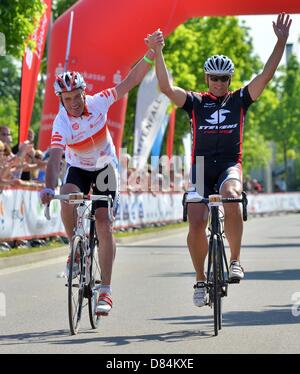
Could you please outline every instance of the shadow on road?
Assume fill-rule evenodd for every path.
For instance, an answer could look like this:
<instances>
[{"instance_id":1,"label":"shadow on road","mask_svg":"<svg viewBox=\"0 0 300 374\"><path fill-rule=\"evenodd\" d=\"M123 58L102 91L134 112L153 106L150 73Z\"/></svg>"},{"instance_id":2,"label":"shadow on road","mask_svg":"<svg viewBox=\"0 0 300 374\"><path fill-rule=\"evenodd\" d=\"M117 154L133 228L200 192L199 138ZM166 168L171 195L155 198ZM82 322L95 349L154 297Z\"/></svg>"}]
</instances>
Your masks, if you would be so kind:
<instances>
[{"instance_id":1,"label":"shadow on road","mask_svg":"<svg viewBox=\"0 0 300 374\"><path fill-rule=\"evenodd\" d=\"M160 342L171 343L202 339L213 338L213 313L203 316L182 316L152 319L152 321L157 321L171 325L183 325L192 327L191 329L187 329L155 334L108 336L101 336L101 331L86 330L82 329L78 336L70 337L68 330L58 330L8 335L0 335L1 345L9 346L24 344L76 345L100 343L106 346L124 346L132 343L155 342ZM266 310L258 311L232 311L223 313L223 328L230 327L288 325L299 324L299 318L292 316L292 305L268 305Z\"/></svg>"},{"instance_id":2,"label":"shadow on road","mask_svg":"<svg viewBox=\"0 0 300 374\"><path fill-rule=\"evenodd\" d=\"M257 271L246 271L244 280L241 282L245 282L249 280L268 280L281 281L285 280L289 281L294 280L300 280L300 269L285 269L283 270L271 270L265 271L267 270ZM164 277L168 278L177 277L188 277L195 278L195 272L169 272L167 273L153 275L153 277Z\"/></svg>"},{"instance_id":3,"label":"shadow on road","mask_svg":"<svg viewBox=\"0 0 300 374\"><path fill-rule=\"evenodd\" d=\"M250 248L254 249L255 248L274 249L281 248L292 248L290 247L299 248L300 250L300 243L281 243L283 244L275 243L269 243L267 244L253 244L249 245L245 244L242 244L242 249Z\"/></svg>"},{"instance_id":4,"label":"shadow on road","mask_svg":"<svg viewBox=\"0 0 300 374\"><path fill-rule=\"evenodd\" d=\"M69 330L54 330L50 331L46 331L36 332L24 333L8 335L0 335L0 346L3 345L29 344L34 344L47 343L53 338L68 336L71 334L67 331Z\"/></svg>"},{"instance_id":5,"label":"shadow on road","mask_svg":"<svg viewBox=\"0 0 300 374\"><path fill-rule=\"evenodd\" d=\"M82 338L78 337L76 340L72 339L53 342L51 343L60 345L71 344L99 343L103 343L107 346L122 346L127 345L132 343L155 342L163 342L170 343L182 341L185 341L202 338L209 338L213 337L213 332L211 328L211 331L192 330L172 331L166 333L152 334L125 336L104 336L95 335L95 332L86 332L93 335L92 337L88 337Z\"/></svg>"},{"instance_id":6,"label":"shadow on road","mask_svg":"<svg viewBox=\"0 0 300 374\"><path fill-rule=\"evenodd\" d=\"M4 345L35 344L74 345L88 344L100 342L106 346L121 346L133 343L152 342L170 342L168 343L201 338L208 338L213 337L212 329L209 331L193 330L171 331L166 333L125 336L101 336L101 328L99 331L87 330L82 329L82 331L77 335L72 338L67 330L63 330L39 332L8 335L4 335L0 336L2 342L0 345ZM62 339L57 340L58 336Z\"/></svg>"},{"instance_id":7,"label":"shadow on road","mask_svg":"<svg viewBox=\"0 0 300 374\"><path fill-rule=\"evenodd\" d=\"M223 324L224 328L227 326L232 326L236 327L243 326L259 326L280 325L299 324L300 320L300 317L294 317L292 313L292 305L271 305L265 307L269 309L258 311L236 311L228 312L224 311L223 316ZM209 316L188 316L174 317L154 319L154 320L168 322L173 325L182 324L192 325L197 324L206 324L213 323L213 315Z\"/></svg>"},{"instance_id":8,"label":"shadow on road","mask_svg":"<svg viewBox=\"0 0 300 374\"><path fill-rule=\"evenodd\" d=\"M300 280L300 270L298 269L286 269L282 270L261 271L247 272L246 271L244 281L251 280L271 280L278 281L285 280L289 281L294 280Z\"/></svg>"}]
</instances>

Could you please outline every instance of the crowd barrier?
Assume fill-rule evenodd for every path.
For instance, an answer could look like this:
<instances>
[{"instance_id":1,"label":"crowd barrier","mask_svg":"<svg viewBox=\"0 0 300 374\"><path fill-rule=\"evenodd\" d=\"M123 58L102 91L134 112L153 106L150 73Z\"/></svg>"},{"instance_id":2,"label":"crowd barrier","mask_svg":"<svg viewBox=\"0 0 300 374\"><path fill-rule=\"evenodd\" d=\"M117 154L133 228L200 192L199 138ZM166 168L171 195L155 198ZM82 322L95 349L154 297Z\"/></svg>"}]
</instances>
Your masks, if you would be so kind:
<instances>
[{"instance_id":1,"label":"crowd barrier","mask_svg":"<svg viewBox=\"0 0 300 374\"><path fill-rule=\"evenodd\" d=\"M18 239L23 239L42 238L52 236L64 236L64 230L60 216L60 202L55 200L51 203L51 219L49 222L44 216L44 209L39 199L38 191L31 188L6 188L0 192L0 241L10 241ZM121 193L119 209L113 226L117 229L125 229L131 227L138 227L158 223L166 223L180 221L182 218L182 193L158 193L154 195L151 193ZM265 214L279 212L300 211L300 193L277 193L275 194L266 194L248 195L248 210L249 214Z\"/></svg>"},{"instance_id":2,"label":"crowd barrier","mask_svg":"<svg viewBox=\"0 0 300 374\"><path fill-rule=\"evenodd\" d=\"M274 213L300 211L300 192L289 192L287 193L266 193L251 195L253 194L248 194L248 214L272 214Z\"/></svg>"}]
</instances>

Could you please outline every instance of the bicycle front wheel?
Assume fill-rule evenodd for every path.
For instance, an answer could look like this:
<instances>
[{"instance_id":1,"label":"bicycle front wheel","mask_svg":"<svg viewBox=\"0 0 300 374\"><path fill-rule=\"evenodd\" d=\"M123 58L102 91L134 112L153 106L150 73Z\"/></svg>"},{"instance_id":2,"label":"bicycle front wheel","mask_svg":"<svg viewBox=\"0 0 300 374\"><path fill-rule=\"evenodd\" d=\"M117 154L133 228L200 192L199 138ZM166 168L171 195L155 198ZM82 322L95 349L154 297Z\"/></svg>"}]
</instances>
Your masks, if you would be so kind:
<instances>
[{"instance_id":1,"label":"bicycle front wheel","mask_svg":"<svg viewBox=\"0 0 300 374\"><path fill-rule=\"evenodd\" d=\"M99 294L99 290L101 283L101 271L99 263L98 255L97 246L94 247L91 254L90 275L90 280L89 289L88 302L89 316L90 322L92 329L96 329L99 327L100 319L101 317L96 315L96 308Z\"/></svg>"},{"instance_id":2,"label":"bicycle front wheel","mask_svg":"<svg viewBox=\"0 0 300 374\"><path fill-rule=\"evenodd\" d=\"M213 237L212 246L213 268L213 298L214 320L214 328L215 336L219 335L218 334L219 328L221 328L222 319L221 314L221 296L219 278L219 263L218 248L218 244L217 237L215 236Z\"/></svg>"},{"instance_id":3,"label":"bicycle front wheel","mask_svg":"<svg viewBox=\"0 0 300 374\"><path fill-rule=\"evenodd\" d=\"M70 264L68 278L68 312L70 331L72 335L76 335L78 333L82 312L84 293L83 275L81 270L83 269L83 245L81 237L76 236L72 242L72 246L70 258Z\"/></svg>"}]
</instances>

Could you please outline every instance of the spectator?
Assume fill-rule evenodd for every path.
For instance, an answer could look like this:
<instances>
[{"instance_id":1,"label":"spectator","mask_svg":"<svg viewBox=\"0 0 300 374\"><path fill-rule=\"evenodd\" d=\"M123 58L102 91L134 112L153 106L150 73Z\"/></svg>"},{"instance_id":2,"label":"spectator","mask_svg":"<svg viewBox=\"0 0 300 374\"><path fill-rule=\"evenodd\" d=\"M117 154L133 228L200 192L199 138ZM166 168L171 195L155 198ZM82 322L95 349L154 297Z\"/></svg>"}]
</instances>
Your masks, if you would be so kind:
<instances>
[{"instance_id":1,"label":"spectator","mask_svg":"<svg viewBox=\"0 0 300 374\"><path fill-rule=\"evenodd\" d=\"M0 142L0 187L3 187L13 185L18 185L19 182L15 179L13 174L20 161L17 157L11 154L9 146L1 141Z\"/></svg>"},{"instance_id":2,"label":"spectator","mask_svg":"<svg viewBox=\"0 0 300 374\"><path fill-rule=\"evenodd\" d=\"M275 184L275 192L286 192L287 189L285 180L283 178L281 179L276 181Z\"/></svg>"},{"instance_id":3,"label":"spectator","mask_svg":"<svg viewBox=\"0 0 300 374\"><path fill-rule=\"evenodd\" d=\"M0 140L4 143L10 146L12 142L12 135L10 130L9 127L5 126L0 126Z\"/></svg>"},{"instance_id":4,"label":"spectator","mask_svg":"<svg viewBox=\"0 0 300 374\"><path fill-rule=\"evenodd\" d=\"M40 182L43 183L45 182L45 173L47 165L47 161L42 160L44 159L43 152L40 150L36 150L35 152L34 159L35 165L36 163L38 167L35 172L35 176L34 181Z\"/></svg>"},{"instance_id":5,"label":"spectator","mask_svg":"<svg viewBox=\"0 0 300 374\"><path fill-rule=\"evenodd\" d=\"M263 187L261 183L259 183L257 179L253 179L251 182L251 192L254 193L259 193L263 192Z\"/></svg>"},{"instance_id":6,"label":"spectator","mask_svg":"<svg viewBox=\"0 0 300 374\"><path fill-rule=\"evenodd\" d=\"M36 161L35 157L34 140L35 135L32 129L29 129L28 132L27 140L22 144L27 144L27 149L23 159L22 172L21 176L20 178L25 181L30 181L33 179L33 175L38 171L39 165ZM19 154L20 147L18 143L12 148L12 152L15 154Z\"/></svg>"}]
</instances>

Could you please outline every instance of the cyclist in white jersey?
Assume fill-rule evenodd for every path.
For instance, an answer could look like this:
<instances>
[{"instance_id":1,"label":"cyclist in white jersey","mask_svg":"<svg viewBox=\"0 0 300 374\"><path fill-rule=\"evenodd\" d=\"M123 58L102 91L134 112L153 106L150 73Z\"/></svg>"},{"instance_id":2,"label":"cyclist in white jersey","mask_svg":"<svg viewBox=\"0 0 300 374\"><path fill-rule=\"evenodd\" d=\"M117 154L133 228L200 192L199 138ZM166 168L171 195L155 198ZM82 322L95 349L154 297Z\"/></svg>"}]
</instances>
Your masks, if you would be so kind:
<instances>
[{"instance_id":1,"label":"cyclist in white jersey","mask_svg":"<svg viewBox=\"0 0 300 374\"><path fill-rule=\"evenodd\" d=\"M61 194L67 194L73 192L89 192L91 184L95 184L93 194L104 194L113 196L115 203L118 199L118 182L117 159L114 145L106 123L108 110L113 103L121 98L140 82L153 64L155 52L149 49L145 55L131 70L125 79L115 87L104 90L92 96L85 94L86 83L79 72L66 72L57 76L54 86L55 92L59 97L61 102L61 107L54 121L52 133L50 156L46 172L46 188L41 191L40 195L43 204L48 204L53 197L60 169L61 160L64 154L68 166L61 190ZM102 283L97 308L97 314L107 315L112 308L111 283L112 270L115 253L115 244L112 232L112 225L108 216L107 202L96 202L96 229L101 242L101 251L99 251L99 259L102 276ZM61 215L68 238L72 239L74 226L73 207L61 201ZM158 29L153 35L158 35L161 33ZM68 257L67 267L70 260Z\"/></svg>"}]
</instances>

